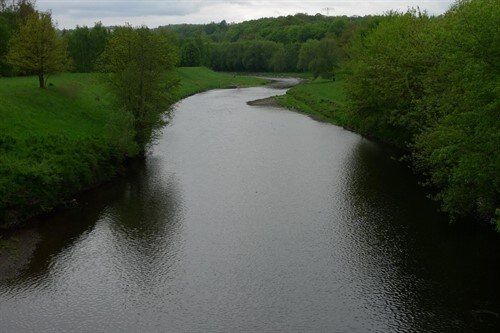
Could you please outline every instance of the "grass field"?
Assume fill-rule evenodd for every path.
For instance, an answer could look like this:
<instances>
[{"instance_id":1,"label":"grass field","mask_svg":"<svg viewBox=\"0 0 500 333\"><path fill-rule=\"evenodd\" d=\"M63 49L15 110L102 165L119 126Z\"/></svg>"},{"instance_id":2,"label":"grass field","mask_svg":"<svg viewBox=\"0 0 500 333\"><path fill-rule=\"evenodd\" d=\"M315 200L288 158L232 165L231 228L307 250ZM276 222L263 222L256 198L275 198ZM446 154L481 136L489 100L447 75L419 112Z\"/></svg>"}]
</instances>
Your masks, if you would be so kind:
<instances>
[{"instance_id":1,"label":"grass field","mask_svg":"<svg viewBox=\"0 0 500 333\"><path fill-rule=\"evenodd\" d=\"M133 140L133 128L131 116L113 107L113 98L95 74L62 74L50 78L48 89L39 89L35 77L0 78L0 228L15 225L29 217L51 209L78 192L111 177L121 170L124 158L134 156L137 150ZM175 71L180 79L180 84L173 93L176 100L205 90L236 85L243 86L262 84L265 80L236 76L232 74L216 73L205 68L180 68Z\"/></svg>"}]
</instances>

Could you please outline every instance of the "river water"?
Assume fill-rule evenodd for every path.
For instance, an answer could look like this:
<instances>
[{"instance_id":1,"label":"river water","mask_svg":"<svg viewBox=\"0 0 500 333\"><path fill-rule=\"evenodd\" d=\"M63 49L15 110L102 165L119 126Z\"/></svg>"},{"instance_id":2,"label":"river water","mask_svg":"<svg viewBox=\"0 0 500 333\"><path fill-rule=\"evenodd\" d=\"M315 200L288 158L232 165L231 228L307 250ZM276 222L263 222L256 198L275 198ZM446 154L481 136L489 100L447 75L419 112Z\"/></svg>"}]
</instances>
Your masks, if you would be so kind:
<instances>
[{"instance_id":1,"label":"river water","mask_svg":"<svg viewBox=\"0 0 500 333\"><path fill-rule=\"evenodd\" d=\"M498 236L484 230L450 225L426 196L409 170L395 159L390 149L336 126L315 121L306 116L270 106L248 106L245 102L285 92L270 86L229 90L217 90L195 95L178 103L172 121L164 130L146 161L132 167L129 175L81 196L79 208L56 213L30 228L5 236L17 265L5 268L0 280L0 332L442 332L495 331L499 328L500 294L500 244Z\"/></svg>"}]
</instances>

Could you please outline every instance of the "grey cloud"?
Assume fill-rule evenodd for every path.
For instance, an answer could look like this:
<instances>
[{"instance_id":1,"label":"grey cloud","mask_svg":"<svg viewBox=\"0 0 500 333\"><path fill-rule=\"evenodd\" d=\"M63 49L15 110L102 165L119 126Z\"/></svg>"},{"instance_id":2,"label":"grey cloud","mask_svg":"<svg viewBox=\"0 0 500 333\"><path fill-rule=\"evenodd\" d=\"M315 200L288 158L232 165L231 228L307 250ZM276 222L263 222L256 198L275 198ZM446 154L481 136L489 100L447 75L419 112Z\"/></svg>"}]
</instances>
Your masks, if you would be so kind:
<instances>
[{"instance_id":1,"label":"grey cloud","mask_svg":"<svg viewBox=\"0 0 500 333\"><path fill-rule=\"evenodd\" d=\"M38 0L38 6L43 9L51 9L54 14L59 15L68 15L76 17L118 17L129 16L133 17L138 16L165 15L163 16L182 16L192 14L199 10L200 6L210 4L205 2L185 1L180 0L174 1L145 0L127 1L106 0L102 1L98 1L54 0Z\"/></svg>"}]
</instances>

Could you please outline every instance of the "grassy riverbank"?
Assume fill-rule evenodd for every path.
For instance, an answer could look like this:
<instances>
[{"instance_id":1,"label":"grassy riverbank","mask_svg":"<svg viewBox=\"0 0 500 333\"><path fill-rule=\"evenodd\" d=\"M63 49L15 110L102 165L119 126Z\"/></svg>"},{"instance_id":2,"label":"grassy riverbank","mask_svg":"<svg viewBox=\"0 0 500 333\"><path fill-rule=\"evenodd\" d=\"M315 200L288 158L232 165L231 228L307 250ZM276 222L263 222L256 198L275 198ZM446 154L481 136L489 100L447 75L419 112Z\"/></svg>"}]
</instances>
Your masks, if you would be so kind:
<instances>
[{"instance_id":1,"label":"grassy riverbank","mask_svg":"<svg viewBox=\"0 0 500 333\"><path fill-rule=\"evenodd\" d=\"M38 88L36 79L32 77L4 78L0 79L0 147L0 229L16 225L34 215L51 210L55 206L62 203L72 204L71 196L83 190L110 178L122 170L125 157L133 157L137 151L133 138L132 117L114 108L112 95L94 74L64 74L52 77L49 81L50 86L43 90ZM201 91L220 87L257 85L266 81L253 78L236 76L224 73L216 73L205 68L178 68L176 73L180 79L180 86L173 93L176 100Z\"/></svg>"},{"instance_id":2,"label":"grassy riverbank","mask_svg":"<svg viewBox=\"0 0 500 333\"><path fill-rule=\"evenodd\" d=\"M352 127L356 122L347 115L345 106L346 98L342 81L334 81L319 79L310 81L307 81L288 90L285 95L277 97L278 102L281 106L299 111L308 114L317 119L337 124L343 126Z\"/></svg>"},{"instance_id":3,"label":"grassy riverbank","mask_svg":"<svg viewBox=\"0 0 500 333\"><path fill-rule=\"evenodd\" d=\"M304 82L288 90L286 94L276 98L279 105L291 109L307 114L318 120L332 123L346 128L375 139L392 144L396 146L395 140L397 133L392 133L388 131L373 130L372 121L369 117L363 119L349 111L347 104L347 99L343 81L335 81L319 79Z\"/></svg>"}]
</instances>

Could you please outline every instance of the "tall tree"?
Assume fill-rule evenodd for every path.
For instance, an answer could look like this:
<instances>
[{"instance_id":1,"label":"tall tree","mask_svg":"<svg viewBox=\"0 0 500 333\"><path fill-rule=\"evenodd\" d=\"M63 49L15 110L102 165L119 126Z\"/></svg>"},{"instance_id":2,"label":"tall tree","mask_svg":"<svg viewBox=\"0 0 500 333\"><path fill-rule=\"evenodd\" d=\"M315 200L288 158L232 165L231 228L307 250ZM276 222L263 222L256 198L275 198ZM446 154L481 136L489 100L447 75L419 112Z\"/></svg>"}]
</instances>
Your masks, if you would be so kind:
<instances>
[{"instance_id":1,"label":"tall tree","mask_svg":"<svg viewBox=\"0 0 500 333\"><path fill-rule=\"evenodd\" d=\"M19 0L15 1L5 0L0 0L0 76L10 76L14 74L12 66L6 62L6 56L8 52L9 43L11 38L16 35L21 25L26 22L27 17L35 12L34 0Z\"/></svg>"},{"instance_id":2,"label":"tall tree","mask_svg":"<svg viewBox=\"0 0 500 333\"><path fill-rule=\"evenodd\" d=\"M166 72L172 69L177 62L175 49L169 45L165 36L153 32L145 27L134 29L129 26L117 28L110 38L100 59L102 71L108 74L103 75L116 95L118 106L134 116L135 140L143 154L152 139L156 129L161 126L164 112L168 110L170 100L169 92L174 83L169 77Z\"/></svg>"},{"instance_id":3,"label":"tall tree","mask_svg":"<svg viewBox=\"0 0 500 333\"><path fill-rule=\"evenodd\" d=\"M31 73L35 73L38 76L40 89L45 87L48 74L65 71L69 66L70 62L66 52L66 45L64 41L58 34L52 22L50 13L39 12L35 12L28 17L25 24L21 26L19 33L11 39L10 48L7 57L7 61L14 66L18 67Z\"/></svg>"},{"instance_id":4,"label":"tall tree","mask_svg":"<svg viewBox=\"0 0 500 333\"><path fill-rule=\"evenodd\" d=\"M313 73L315 78L319 76L326 79L330 79L334 80L336 67L339 60L339 51L336 40L329 38L324 38L321 40L309 40L305 43L301 47L298 59L298 68L304 71L308 71Z\"/></svg>"},{"instance_id":5,"label":"tall tree","mask_svg":"<svg viewBox=\"0 0 500 333\"><path fill-rule=\"evenodd\" d=\"M93 71L98 58L103 51L106 44L106 41L110 34L107 29L103 26L101 22L97 22L92 29L85 26L81 27L77 27L67 36L68 42L68 50L73 60L74 70L77 72L89 72Z\"/></svg>"},{"instance_id":6,"label":"tall tree","mask_svg":"<svg viewBox=\"0 0 500 333\"><path fill-rule=\"evenodd\" d=\"M199 47L197 43L193 40L189 40L181 47L181 66L191 67L196 66L200 66L202 61L202 52Z\"/></svg>"}]
</instances>

